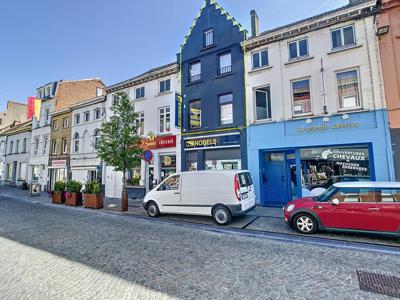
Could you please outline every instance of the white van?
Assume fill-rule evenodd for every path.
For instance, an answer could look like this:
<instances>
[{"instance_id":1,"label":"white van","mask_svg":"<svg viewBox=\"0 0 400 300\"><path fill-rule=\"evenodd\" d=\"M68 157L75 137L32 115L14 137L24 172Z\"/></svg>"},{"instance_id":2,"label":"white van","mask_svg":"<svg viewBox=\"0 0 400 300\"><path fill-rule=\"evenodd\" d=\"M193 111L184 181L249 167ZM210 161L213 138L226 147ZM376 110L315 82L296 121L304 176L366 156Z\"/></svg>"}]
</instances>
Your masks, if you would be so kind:
<instances>
[{"instance_id":1,"label":"white van","mask_svg":"<svg viewBox=\"0 0 400 300\"><path fill-rule=\"evenodd\" d=\"M230 223L233 217L243 214L253 209L256 205L255 196L255 192L251 175L247 170L232 170L230 171L205 171L183 172L171 175L145 196L143 203L144 208L147 210L149 216L156 217L162 214L180 214L195 215L212 216L216 223L220 225L225 225Z\"/></svg>"}]
</instances>

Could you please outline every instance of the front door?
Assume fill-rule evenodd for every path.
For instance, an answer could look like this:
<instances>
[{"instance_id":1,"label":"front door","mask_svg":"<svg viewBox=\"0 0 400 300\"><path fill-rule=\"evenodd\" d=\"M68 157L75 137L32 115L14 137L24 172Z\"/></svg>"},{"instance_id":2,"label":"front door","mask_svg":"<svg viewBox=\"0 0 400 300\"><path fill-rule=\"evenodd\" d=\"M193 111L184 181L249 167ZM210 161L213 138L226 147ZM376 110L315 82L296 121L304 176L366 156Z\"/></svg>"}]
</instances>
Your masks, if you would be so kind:
<instances>
[{"instance_id":1,"label":"front door","mask_svg":"<svg viewBox=\"0 0 400 300\"><path fill-rule=\"evenodd\" d=\"M261 202L262 206L281 206L287 203L289 199L288 188L287 168L286 163L285 152L273 152L271 153L266 153L264 156L264 167L262 176L263 198Z\"/></svg>"}]
</instances>

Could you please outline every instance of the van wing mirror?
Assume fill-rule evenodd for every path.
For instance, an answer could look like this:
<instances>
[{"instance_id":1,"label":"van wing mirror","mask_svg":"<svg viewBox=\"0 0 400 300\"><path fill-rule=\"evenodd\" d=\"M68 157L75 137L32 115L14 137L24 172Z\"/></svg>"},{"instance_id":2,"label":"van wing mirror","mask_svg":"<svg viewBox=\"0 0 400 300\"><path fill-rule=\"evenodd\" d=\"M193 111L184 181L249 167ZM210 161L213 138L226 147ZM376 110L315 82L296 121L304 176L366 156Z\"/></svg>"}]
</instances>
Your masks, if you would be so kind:
<instances>
[{"instance_id":1,"label":"van wing mirror","mask_svg":"<svg viewBox=\"0 0 400 300\"><path fill-rule=\"evenodd\" d=\"M336 198L332 200L332 205L336 206L340 204L340 201Z\"/></svg>"}]
</instances>

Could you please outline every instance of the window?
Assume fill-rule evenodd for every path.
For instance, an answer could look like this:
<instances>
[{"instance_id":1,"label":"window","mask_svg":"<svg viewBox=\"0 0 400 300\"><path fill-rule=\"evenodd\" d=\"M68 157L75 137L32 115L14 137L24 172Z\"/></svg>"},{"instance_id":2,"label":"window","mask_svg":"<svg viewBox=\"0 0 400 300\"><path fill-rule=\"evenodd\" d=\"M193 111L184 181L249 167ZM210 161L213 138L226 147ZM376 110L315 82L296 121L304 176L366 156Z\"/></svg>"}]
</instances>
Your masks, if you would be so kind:
<instances>
[{"instance_id":1,"label":"window","mask_svg":"<svg viewBox=\"0 0 400 300\"><path fill-rule=\"evenodd\" d=\"M355 36L354 27L352 24L351 26L349 26L337 29L331 31L332 45L332 49L335 49L345 47L352 46L356 44L355 40Z\"/></svg>"},{"instance_id":2,"label":"window","mask_svg":"<svg viewBox=\"0 0 400 300\"><path fill-rule=\"evenodd\" d=\"M175 175L170 177L163 182L158 189L158 191L159 191L178 190L179 188L180 175Z\"/></svg>"},{"instance_id":3,"label":"window","mask_svg":"<svg viewBox=\"0 0 400 300\"><path fill-rule=\"evenodd\" d=\"M189 82L193 82L197 81L201 79L201 64L200 62L196 62L189 65Z\"/></svg>"},{"instance_id":4,"label":"window","mask_svg":"<svg viewBox=\"0 0 400 300\"><path fill-rule=\"evenodd\" d=\"M44 137L43 148L43 154L46 154L47 153L48 143L49 138L46 136Z\"/></svg>"},{"instance_id":5,"label":"window","mask_svg":"<svg viewBox=\"0 0 400 300\"><path fill-rule=\"evenodd\" d=\"M144 86L139 88L136 88L135 92L136 94L136 99L144 98L145 96L145 88Z\"/></svg>"},{"instance_id":6,"label":"window","mask_svg":"<svg viewBox=\"0 0 400 300\"><path fill-rule=\"evenodd\" d=\"M13 146L14 142L12 140L10 143L9 154L12 154L13 152Z\"/></svg>"},{"instance_id":7,"label":"window","mask_svg":"<svg viewBox=\"0 0 400 300\"><path fill-rule=\"evenodd\" d=\"M84 122L89 122L90 120L90 113L91 112L87 111L85 112L84 113Z\"/></svg>"},{"instance_id":8,"label":"window","mask_svg":"<svg viewBox=\"0 0 400 300\"><path fill-rule=\"evenodd\" d=\"M293 110L293 114L294 116L308 114L312 112L311 107L310 83L310 82L309 78L304 80L294 81L292 81L292 90Z\"/></svg>"},{"instance_id":9,"label":"window","mask_svg":"<svg viewBox=\"0 0 400 300\"><path fill-rule=\"evenodd\" d=\"M32 168L32 180L38 180L41 172L40 171L40 166L38 165L33 165Z\"/></svg>"},{"instance_id":10,"label":"window","mask_svg":"<svg viewBox=\"0 0 400 300\"><path fill-rule=\"evenodd\" d=\"M19 148L20 140L17 140L16 143L15 153L18 153L19 152Z\"/></svg>"},{"instance_id":11,"label":"window","mask_svg":"<svg viewBox=\"0 0 400 300\"><path fill-rule=\"evenodd\" d=\"M25 153L27 152L27 138L24 138L23 141L23 145L22 152Z\"/></svg>"},{"instance_id":12,"label":"window","mask_svg":"<svg viewBox=\"0 0 400 300\"><path fill-rule=\"evenodd\" d=\"M68 139L64 138L62 140L62 153L65 154L67 153L67 140Z\"/></svg>"},{"instance_id":13,"label":"window","mask_svg":"<svg viewBox=\"0 0 400 300\"><path fill-rule=\"evenodd\" d=\"M40 90L38 92L38 97L41 98L43 97L43 92L44 91Z\"/></svg>"},{"instance_id":14,"label":"window","mask_svg":"<svg viewBox=\"0 0 400 300\"><path fill-rule=\"evenodd\" d=\"M53 140L52 143L52 154L55 155L57 154L57 144L56 140Z\"/></svg>"},{"instance_id":15,"label":"window","mask_svg":"<svg viewBox=\"0 0 400 300\"><path fill-rule=\"evenodd\" d=\"M69 123L69 119L67 117L63 119L63 128L68 128L69 124L67 123Z\"/></svg>"},{"instance_id":16,"label":"window","mask_svg":"<svg viewBox=\"0 0 400 300\"><path fill-rule=\"evenodd\" d=\"M100 136L100 131L99 129L95 129L93 136L94 136L94 144L93 142L94 147L97 147L98 145L99 140Z\"/></svg>"},{"instance_id":17,"label":"window","mask_svg":"<svg viewBox=\"0 0 400 300\"><path fill-rule=\"evenodd\" d=\"M213 40L213 29L211 28L212 29L205 30L204 33L204 43L203 41L204 47L207 47L213 45L214 41Z\"/></svg>"},{"instance_id":18,"label":"window","mask_svg":"<svg viewBox=\"0 0 400 300\"><path fill-rule=\"evenodd\" d=\"M139 112L138 115L138 134L140 135L144 135L144 112Z\"/></svg>"},{"instance_id":19,"label":"window","mask_svg":"<svg viewBox=\"0 0 400 300\"><path fill-rule=\"evenodd\" d=\"M49 109L45 109L45 125L48 125L50 122L50 111Z\"/></svg>"},{"instance_id":20,"label":"window","mask_svg":"<svg viewBox=\"0 0 400 300\"><path fill-rule=\"evenodd\" d=\"M51 95L51 87L47 87L46 90L46 96L50 97Z\"/></svg>"},{"instance_id":21,"label":"window","mask_svg":"<svg viewBox=\"0 0 400 300\"><path fill-rule=\"evenodd\" d=\"M54 120L53 123L53 130L58 130L58 120Z\"/></svg>"},{"instance_id":22,"label":"window","mask_svg":"<svg viewBox=\"0 0 400 300\"><path fill-rule=\"evenodd\" d=\"M220 55L219 56L219 68L218 75L219 75L232 72L231 59L231 52Z\"/></svg>"},{"instance_id":23,"label":"window","mask_svg":"<svg viewBox=\"0 0 400 300\"><path fill-rule=\"evenodd\" d=\"M223 95L219 96L219 100L220 120L220 124L223 125L232 124L233 122L233 98L232 94L225 94L227 95Z\"/></svg>"},{"instance_id":24,"label":"window","mask_svg":"<svg viewBox=\"0 0 400 300\"><path fill-rule=\"evenodd\" d=\"M39 146L39 139L37 136L34 140L34 155L37 155L38 154Z\"/></svg>"},{"instance_id":25,"label":"window","mask_svg":"<svg viewBox=\"0 0 400 300\"><path fill-rule=\"evenodd\" d=\"M159 127L160 133L169 133L170 131L170 107L159 108Z\"/></svg>"},{"instance_id":26,"label":"window","mask_svg":"<svg viewBox=\"0 0 400 300\"><path fill-rule=\"evenodd\" d=\"M270 119L271 117L271 106L270 91L270 87L266 87L264 88L260 88L255 90L256 118L256 120L261 120Z\"/></svg>"},{"instance_id":27,"label":"window","mask_svg":"<svg viewBox=\"0 0 400 300\"><path fill-rule=\"evenodd\" d=\"M159 92L162 93L168 91L170 91L170 79L165 80L161 81L160 82L160 88Z\"/></svg>"},{"instance_id":28,"label":"window","mask_svg":"<svg viewBox=\"0 0 400 300\"><path fill-rule=\"evenodd\" d=\"M289 50L289 60L297 59L300 58L308 56L308 43L307 38L305 38L300 40L292 42L288 44Z\"/></svg>"},{"instance_id":29,"label":"window","mask_svg":"<svg viewBox=\"0 0 400 300\"><path fill-rule=\"evenodd\" d=\"M114 94L113 97L113 101L112 102L114 107L118 102L119 100L119 96L116 94Z\"/></svg>"},{"instance_id":30,"label":"window","mask_svg":"<svg viewBox=\"0 0 400 300\"><path fill-rule=\"evenodd\" d=\"M96 108L94 111L94 119L97 120L101 118L101 110L100 108Z\"/></svg>"},{"instance_id":31,"label":"window","mask_svg":"<svg viewBox=\"0 0 400 300\"><path fill-rule=\"evenodd\" d=\"M74 152L79 152L79 134L76 132L74 135Z\"/></svg>"},{"instance_id":32,"label":"window","mask_svg":"<svg viewBox=\"0 0 400 300\"><path fill-rule=\"evenodd\" d=\"M75 114L74 119L75 120L75 124L79 124L80 122L80 114Z\"/></svg>"},{"instance_id":33,"label":"window","mask_svg":"<svg viewBox=\"0 0 400 300\"><path fill-rule=\"evenodd\" d=\"M338 92L339 104L339 109L349 109L356 108L361 106L359 94L358 74L358 70L351 70L343 72L336 73L337 81Z\"/></svg>"},{"instance_id":34,"label":"window","mask_svg":"<svg viewBox=\"0 0 400 300\"><path fill-rule=\"evenodd\" d=\"M27 163L22 163L22 161L19 165L19 178L17 179L22 180L26 180L27 167Z\"/></svg>"},{"instance_id":35,"label":"window","mask_svg":"<svg viewBox=\"0 0 400 300\"><path fill-rule=\"evenodd\" d=\"M195 101L190 101L189 106L189 123L190 129L196 129L201 128L201 100L193 100Z\"/></svg>"},{"instance_id":36,"label":"window","mask_svg":"<svg viewBox=\"0 0 400 300\"><path fill-rule=\"evenodd\" d=\"M266 49L261 51L253 53L252 56L252 68L255 69L269 65L268 50L269 49Z\"/></svg>"}]
</instances>

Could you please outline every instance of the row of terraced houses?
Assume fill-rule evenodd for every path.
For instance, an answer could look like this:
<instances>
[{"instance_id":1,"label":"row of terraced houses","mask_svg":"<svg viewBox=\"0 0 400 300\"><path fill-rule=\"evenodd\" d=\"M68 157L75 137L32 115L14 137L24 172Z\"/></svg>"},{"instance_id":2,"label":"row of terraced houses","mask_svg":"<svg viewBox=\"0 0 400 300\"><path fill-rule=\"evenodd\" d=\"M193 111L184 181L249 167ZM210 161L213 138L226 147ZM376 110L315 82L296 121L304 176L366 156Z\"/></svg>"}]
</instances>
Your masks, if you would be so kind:
<instances>
[{"instance_id":1,"label":"row of terraced houses","mask_svg":"<svg viewBox=\"0 0 400 300\"><path fill-rule=\"evenodd\" d=\"M290 24L263 32L259 32L259 21L256 11L251 11L251 28L250 33L215 1L206 0L183 42L174 62L153 69L134 77L107 87L98 79L56 81L37 88L36 99L41 100L40 112L31 119L2 126L0 139L2 184L40 183L42 190L52 190L55 181L75 179L81 181L96 179L103 183L106 197L120 197L123 176L99 159L94 149L101 123L107 120L112 113L110 109L116 92L125 90L132 100L140 123L139 134L143 136L143 147L153 152L153 160L129 171L130 197L141 197L155 184L174 172L216 169L249 169L254 180L260 205L280 205L317 187L323 187L341 176L354 176L377 180L391 181L400 179L400 39L400 0L350 0L348 5Z\"/></svg>"}]
</instances>

